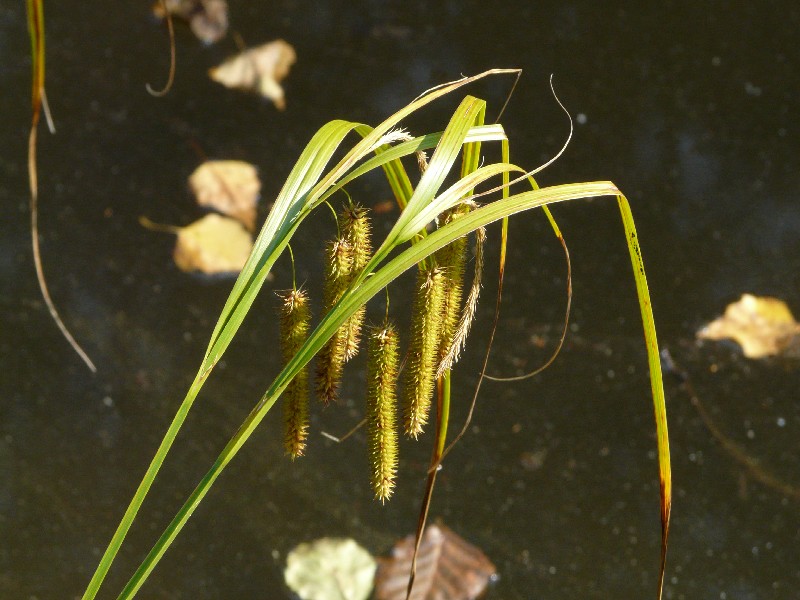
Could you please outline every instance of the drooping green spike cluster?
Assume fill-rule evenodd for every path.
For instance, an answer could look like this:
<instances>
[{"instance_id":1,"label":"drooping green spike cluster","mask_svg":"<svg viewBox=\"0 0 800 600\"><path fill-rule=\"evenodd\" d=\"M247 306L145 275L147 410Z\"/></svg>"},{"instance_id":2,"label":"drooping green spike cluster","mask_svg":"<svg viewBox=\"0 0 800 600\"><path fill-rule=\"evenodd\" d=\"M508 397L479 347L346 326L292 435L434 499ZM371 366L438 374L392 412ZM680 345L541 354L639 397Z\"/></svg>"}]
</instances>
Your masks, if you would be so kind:
<instances>
[{"instance_id":1,"label":"drooping green spike cluster","mask_svg":"<svg viewBox=\"0 0 800 600\"><path fill-rule=\"evenodd\" d=\"M366 208L349 203L339 215L340 234L337 239L329 244L326 253L326 265L323 312L328 312L341 298L347 288L362 270L367 263L371 254L370 228ZM338 329L318 355L316 388L319 398L326 404L338 400L338 389L341 379L344 364L357 354L365 311L362 307Z\"/></svg>"},{"instance_id":2,"label":"drooping green spike cluster","mask_svg":"<svg viewBox=\"0 0 800 600\"><path fill-rule=\"evenodd\" d=\"M411 339L409 343L408 358L404 380L404 430L405 434L416 439L422 432L428 418L434 386L435 372L442 328L442 314L445 297L445 281L444 270L437 266L427 266L418 272L415 294L412 304Z\"/></svg>"},{"instance_id":3,"label":"drooping green spike cluster","mask_svg":"<svg viewBox=\"0 0 800 600\"><path fill-rule=\"evenodd\" d=\"M435 259L444 272L444 301L442 311L442 330L440 336L440 343L437 355L437 362L441 361L448 353L458 326L459 321L466 261L467 238L465 236L457 239L440 250L435 255ZM446 212L439 220L440 226L444 226L471 210L467 204L461 204Z\"/></svg>"},{"instance_id":4,"label":"drooping green spike cluster","mask_svg":"<svg viewBox=\"0 0 800 600\"><path fill-rule=\"evenodd\" d=\"M351 262L351 279L361 273L368 262L372 253L370 224L367 214L367 209L357 204L348 203L343 209L340 219L342 236L349 244L352 249ZM367 307L363 306L348 319L344 326L346 330L344 337L344 358L346 362L353 358L358 352L361 333Z\"/></svg>"},{"instance_id":5,"label":"drooping green spike cluster","mask_svg":"<svg viewBox=\"0 0 800 600\"><path fill-rule=\"evenodd\" d=\"M398 335L394 326L386 321L382 326L370 328L368 335L368 353L366 407L367 432L371 482L376 498L384 502L389 499L394 489L398 458L398 433L396 427L396 389L398 373Z\"/></svg>"},{"instance_id":6,"label":"drooping green spike cluster","mask_svg":"<svg viewBox=\"0 0 800 600\"><path fill-rule=\"evenodd\" d=\"M293 459L303 455L308 431L308 372L307 368L300 371L289 384L284 392L283 418L284 424L284 445L286 453ZM279 309L281 350L285 362L290 361L301 347L308 335L310 319L310 312L308 296L304 290L292 289L278 294L282 302Z\"/></svg>"}]
</instances>

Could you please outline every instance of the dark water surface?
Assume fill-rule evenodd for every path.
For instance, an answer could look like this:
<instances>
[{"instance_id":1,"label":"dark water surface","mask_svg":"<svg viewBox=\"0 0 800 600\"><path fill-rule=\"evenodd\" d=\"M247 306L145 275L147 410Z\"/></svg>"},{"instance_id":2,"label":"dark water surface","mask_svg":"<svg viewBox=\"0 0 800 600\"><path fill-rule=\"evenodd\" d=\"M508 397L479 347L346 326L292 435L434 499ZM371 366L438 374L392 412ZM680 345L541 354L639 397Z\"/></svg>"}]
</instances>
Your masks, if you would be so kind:
<instances>
[{"instance_id":1,"label":"dark water surface","mask_svg":"<svg viewBox=\"0 0 800 600\"><path fill-rule=\"evenodd\" d=\"M231 25L252 46L282 36L297 48L299 60L288 79L286 113L255 97L225 89L207 79L206 70L236 50L231 37L213 47L202 47L182 25L177 31L178 71L174 90L162 100L147 96L144 82L159 85L167 73L167 37L143 3L47 3L48 93L59 133L40 132L42 252L51 291L63 317L100 368L92 377L60 337L39 298L30 252L25 158L29 112L29 49L22 1L0 4L0 106L3 117L0 159L0 358L0 598L79 598L197 367L231 281L204 282L181 273L171 263L172 238L139 227L138 216L185 225L200 215L186 189L186 178L205 156L248 160L258 165L264 183L261 219L307 140L320 125L336 116L374 124L430 86L494 66L524 67L524 76L503 119L517 163L531 167L548 159L562 144L568 125L549 93L548 76L579 123L567 153L540 178L544 184L609 178L628 194L639 227L661 340L688 375L720 429L771 472L800 487L800 406L796 363L746 361L732 345L695 345L694 332L744 292L783 297L800 313L800 142L800 9L793 3L661 3L643 9L591 2L533 3L409 2L232 3ZM558 361L538 378L515 384L485 383L471 432L444 465L431 513L486 551L501 575L487 597L499 599L654 598L659 538L657 467L646 360L627 251L613 200L595 200L555 208L575 265L572 332ZM287 551L299 542L325 535L352 536L376 555L413 529L431 440L402 446L400 490L385 508L371 501L362 433L337 446L319 435L320 430L341 434L359 420L364 362L357 362L345 385L346 406L314 414L309 456L291 465L282 455L278 414L270 416L220 480L141 592L145 598L290 598L281 577ZM670 378L667 382L674 467L675 501L665 598L744 600L796 598L800 584L800 503L748 478L704 426L685 394ZM282 259L246 326L205 388L109 576L102 598L118 591L278 369L271 289L289 286L290 266ZM513 221L506 300L493 363L495 373L520 373L542 362L555 343L564 303L564 260L541 214ZM487 279L479 324L456 376L454 420L463 419L486 336L494 284ZM329 217L311 219L294 241L299 279L319 290L322 238L330 234ZM411 124L416 131L441 129L459 98L439 103ZM469 91L487 99L492 120L509 86L497 78ZM373 178L357 198L367 204L389 199L388 190ZM409 281L392 291L399 309Z\"/></svg>"}]
</instances>

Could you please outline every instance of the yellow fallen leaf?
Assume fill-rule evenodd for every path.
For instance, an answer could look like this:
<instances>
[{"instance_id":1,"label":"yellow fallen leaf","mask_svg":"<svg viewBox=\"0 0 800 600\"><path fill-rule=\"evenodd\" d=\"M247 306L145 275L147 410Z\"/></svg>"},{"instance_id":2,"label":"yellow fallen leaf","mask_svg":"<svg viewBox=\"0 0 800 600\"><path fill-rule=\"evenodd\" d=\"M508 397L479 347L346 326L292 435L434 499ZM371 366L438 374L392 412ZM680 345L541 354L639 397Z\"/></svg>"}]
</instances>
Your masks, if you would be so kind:
<instances>
[{"instance_id":1,"label":"yellow fallen leaf","mask_svg":"<svg viewBox=\"0 0 800 600\"><path fill-rule=\"evenodd\" d=\"M188 226L177 229L177 239L173 257L176 264L183 272L199 271L206 274L214 274L238 272L244 265L252 249L253 243L251 235L238 221L215 214L209 214Z\"/></svg>"},{"instance_id":2,"label":"yellow fallen leaf","mask_svg":"<svg viewBox=\"0 0 800 600\"><path fill-rule=\"evenodd\" d=\"M226 35L228 27L228 6L226 0L164 0L164 4L159 0L153 7L153 11L156 16L162 19L166 17L164 6L167 12L188 22L193 33L203 42L207 44L215 43Z\"/></svg>"},{"instance_id":3,"label":"yellow fallen leaf","mask_svg":"<svg viewBox=\"0 0 800 600\"><path fill-rule=\"evenodd\" d=\"M241 161L225 160L227 161L207 161L200 165L189 178L189 185L196 198L199 205L212 208L241 222L251 231L255 229L256 205L259 198L261 186L256 167L249 163Z\"/></svg>"},{"instance_id":4,"label":"yellow fallen leaf","mask_svg":"<svg viewBox=\"0 0 800 600\"><path fill-rule=\"evenodd\" d=\"M288 74L291 66L296 62L296 53L293 47L283 40L279 39L263 45L246 50L209 71L210 77L214 80L228 87L254 91L271 100L279 110L283 110L285 106L284 91L280 83Z\"/></svg>"},{"instance_id":5,"label":"yellow fallen leaf","mask_svg":"<svg viewBox=\"0 0 800 600\"><path fill-rule=\"evenodd\" d=\"M744 355L749 358L759 358L781 354L787 349L796 345L800 335L800 327L786 304L780 299L769 297L759 297L749 294L744 294L739 301L731 304L726 309L725 314L698 331L697 337L701 339L732 339L741 345Z\"/></svg>"}]
</instances>

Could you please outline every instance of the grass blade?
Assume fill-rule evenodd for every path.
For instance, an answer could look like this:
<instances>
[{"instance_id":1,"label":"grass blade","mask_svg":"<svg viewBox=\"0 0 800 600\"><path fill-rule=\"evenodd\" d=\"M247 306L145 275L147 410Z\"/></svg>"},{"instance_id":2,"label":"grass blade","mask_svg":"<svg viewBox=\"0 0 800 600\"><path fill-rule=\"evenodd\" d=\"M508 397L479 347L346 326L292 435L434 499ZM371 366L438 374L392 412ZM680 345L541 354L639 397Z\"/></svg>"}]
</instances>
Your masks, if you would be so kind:
<instances>
[{"instance_id":1,"label":"grass blade","mask_svg":"<svg viewBox=\"0 0 800 600\"><path fill-rule=\"evenodd\" d=\"M628 245L642 318L650 373L651 391L654 405L659 463L661 516L662 534L660 567L658 585L658 599L662 596L672 501L671 466L664 389L659 350L652 308L642 255L634 222L628 201L622 194L618 194L617 198Z\"/></svg>"}]
</instances>

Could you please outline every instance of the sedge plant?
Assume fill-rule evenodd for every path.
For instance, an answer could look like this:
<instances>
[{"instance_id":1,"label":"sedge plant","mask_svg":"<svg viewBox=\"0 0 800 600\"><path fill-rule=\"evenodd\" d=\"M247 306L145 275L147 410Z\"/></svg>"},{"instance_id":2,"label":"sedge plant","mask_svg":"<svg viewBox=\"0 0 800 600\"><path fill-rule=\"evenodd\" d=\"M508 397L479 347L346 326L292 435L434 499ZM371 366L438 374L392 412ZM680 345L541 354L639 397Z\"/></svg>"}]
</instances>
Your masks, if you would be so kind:
<instances>
[{"instance_id":1,"label":"sedge plant","mask_svg":"<svg viewBox=\"0 0 800 600\"><path fill-rule=\"evenodd\" d=\"M454 94L472 82L486 77L519 74L517 69L496 69L430 89L375 127L339 119L323 125L306 146L281 190L219 317L197 374L146 471L82 598L94 599L202 387L230 345L270 271L306 217L352 181L381 167L401 212L386 236L372 249L358 253L352 225L364 212L350 203L339 221L339 236L328 249L344 278L326 286L325 311L313 327L308 326L307 297L296 289L282 295L281 317L288 340L283 340L284 368L277 374L120 593L119 599L133 598L224 470L279 400L289 402L284 409L287 454L301 456L308 431L304 398L308 365L316 356L320 363L336 353L337 369L357 348L364 306L403 273L417 266L418 292L426 306L435 299L439 316L446 307L460 304L464 238L494 222L503 221L503 244L509 218L535 208L543 208L560 238L560 234L547 208L552 203L604 196L616 198L630 255L640 308L648 357L658 445L662 536L660 598L671 504L671 478L665 406L657 341L641 250L628 202L614 183L603 181L558 185L539 189L526 169L509 162L509 143L501 124L485 125L486 102L465 94L443 131L413 137L397 133L405 118L443 96ZM404 409L395 408L398 364L397 333L389 321L365 329L369 348L366 420L370 452L373 456L372 488L377 498L385 501L391 494L397 466L396 433L401 427L412 438L430 421L435 429L433 459L418 529L420 537L438 465L445 453L450 399L451 369L466 334L474 301L472 291L459 318L422 320L418 325L421 341L408 341L410 355L398 388ZM419 160L425 168L414 184L401 160L432 150L430 160ZM317 377L317 389L323 391L323 400L334 400L336 373ZM481 144L493 142L501 145L501 161L481 163ZM461 156L461 170L455 178L450 175ZM511 192L513 183L521 183L529 189ZM344 156L331 166L335 154ZM438 227L430 232L429 226L438 220ZM415 372L414 361L423 367Z\"/></svg>"}]
</instances>

